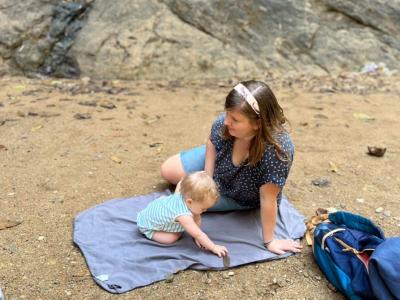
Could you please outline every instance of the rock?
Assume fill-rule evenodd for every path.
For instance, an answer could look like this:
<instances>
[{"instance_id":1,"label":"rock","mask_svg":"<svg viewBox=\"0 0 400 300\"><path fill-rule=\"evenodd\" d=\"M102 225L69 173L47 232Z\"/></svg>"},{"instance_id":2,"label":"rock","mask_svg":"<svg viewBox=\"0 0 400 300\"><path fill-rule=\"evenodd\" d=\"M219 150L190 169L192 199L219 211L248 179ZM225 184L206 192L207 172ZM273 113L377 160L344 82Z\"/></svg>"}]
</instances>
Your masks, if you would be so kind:
<instances>
[{"instance_id":1,"label":"rock","mask_svg":"<svg viewBox=\"0 0 400 300\"><path fill-rule=\"evenodd\" d=\"M329 0L312 2L286 0L284 10L280 1L253 0L240 2L228 0L222 2L207 0L139 0L135 1L123 0L110 2L106 0L87 1L3 0L1 5L0 34L0 71L27 74L37 72L60 77L84 76L83 84L88 87L91 78L148 79L167 79L174 81L189 78L193 79L218 78L217 84L230 77L257 77L257 73L264 76L266 69L279 69L285 72L296 71L318 74L335 73L342 69L362 71L367 63L372 62L384 75L400 68L398 57L400 52L400 18L400 7L396 1L365 1L356 4L349 0ZM311 87L316 91L333 93L338 91L337 86L328 83ZM368 84L362 85L347 84L346 91L363 93L370 88ZM109 89L110 94L119 93L117 89Z\"/></svg>"},{"instance_id":2,"label":"rock","mask_svg":"<svg viewBox=\"0 0 400 300\"><path fill-rule=\"evenodd\" d=\"M91 119L91 115L88 113L76 113L74 116L75 119L82 120L87 119Z\"/></svg>"},{"instance_id":3,"label":"rock","mask_svg":"<svg viewBox=\"0 0 400 300\"><path fill-rule=\"evenodd\" d=\"M391 211L387 210L385 210L384 209L383 214L385 217L390 217L391 215Z\"/></svg>"},{"instance_id":4,"label":"rock","mask_svg":"<svg viewBox=\"0 0 400 300\"><path fill-rule=\"evenodd\" d=\"M375 209L375 212L378 213L382 213L384 209L382 208L384 207L379 207Z\"/></svg>"},{"instance_id":5,"label":"rock","mask_svg":"<svg viewBox=\"0 0 400 300\"><path fill-rule=\"evenodd\" d=\"M99 106L107 109L112 109L116 108L115 104L112 103L112 102L104 100L105 101L101 101L99 104Z\"/></svg>"},{"instance_id":6,"label":"rock","mask_svg":"<svg viewBox=\"0 0 400 300\"><path fill-rule=\"evenodd\" d=\"M356 202L360 203L364 203L366 201L362 198L358 198L357 197Z\"/></svg>"},{"instance_id":7,"label":"rock","mask_svg":"<svg viewBox=\"0 0 400 300\"><path fill-rule=\"evenodd\" d=\"M224 279L226 279L230 278L229 274L226 272L222 273L223 280Z\"/></svg>"},{"instance_id":8,"label":"rock","mask_svg":"<svg viewBox=\"0 0 400 300\"><path fill-rule=\"evenodd\" d=\"M95 100L89 100L87 101L82 101L78 102L79 105L86 106L96 107L97 105L97 101Z\"/></svg>"},{"instance_id":9,"label":"rock","mask_svg":"<svg viewBox=\"0 0 400 300\"><path fill-rule=\"evenodd\" d=\"M327 187L331 184L330 183L329 179L325 178L320 178L312 180L312 184L319 187Z\"/></svg>"}]
</instances>

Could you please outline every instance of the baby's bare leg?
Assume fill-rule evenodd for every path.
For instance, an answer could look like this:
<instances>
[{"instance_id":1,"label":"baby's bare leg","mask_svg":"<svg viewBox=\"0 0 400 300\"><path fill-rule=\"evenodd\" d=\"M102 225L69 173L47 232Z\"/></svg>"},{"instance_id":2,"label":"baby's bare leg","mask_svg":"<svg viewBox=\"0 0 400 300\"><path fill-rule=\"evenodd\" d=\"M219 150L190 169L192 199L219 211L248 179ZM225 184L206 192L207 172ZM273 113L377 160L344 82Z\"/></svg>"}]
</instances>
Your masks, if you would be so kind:
<instances>
[{"instance_id":1,"label":"baby's bare leg","mask_svg":"<svg viewBox=\"0 0 400 300\"><path fill-rule=\"evenodd\" d=\"M181 237L182 233L180 232L171 232L155 231L153 235L152 240L164 244L171 244L175 242Z\"/></svg>"}]
</instances>

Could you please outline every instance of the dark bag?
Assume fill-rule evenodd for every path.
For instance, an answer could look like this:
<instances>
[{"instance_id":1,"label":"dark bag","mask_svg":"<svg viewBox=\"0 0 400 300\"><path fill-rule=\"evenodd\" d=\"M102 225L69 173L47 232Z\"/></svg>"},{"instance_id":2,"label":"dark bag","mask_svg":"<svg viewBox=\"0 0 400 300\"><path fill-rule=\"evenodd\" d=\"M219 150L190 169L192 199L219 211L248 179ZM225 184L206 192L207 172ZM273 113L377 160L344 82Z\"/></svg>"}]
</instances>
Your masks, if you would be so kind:
<instances>
[{"instance_id":1,"label":"dark bag","mask_svg":"<svg viewBox=\"0 0 400 300\"><path fill-rule=\"evenodd\" d=\"M379 299L391 300L394 299L400 299L400 236L395 238L388 238L376 248L369 261L369 265L368 266L370 282L371 282L374 295Z\"/></svg>"},{"instance_id":2,"label":"dark bag","mask_svg":"<svg viewBox=\"0 0 400 300\"><path fill-rule=\"evenodd\" d=\"M385 240L383 231L371 221L361 216L346 212L341 211L318 217L321 222L324 218L326 221L319 224L314 219L311 223L314 227L307 224L308 230L313 229L313 253L316 261L322 271L330 282L342 293L349 299L377 299L391 299L386 297L381 298L374 289L382 290L382 287L375 287L368 272L369 262L374 252ZM377 258L379 266L388 264L387 260L381 256ZM386 282L386 279L381 270L377 272L382 282ZM400 268L393 272L399 274ZM384 253L388 249L383 249ZM395 288L397 292L399 287Z\"/></svg>"}]
</instances>

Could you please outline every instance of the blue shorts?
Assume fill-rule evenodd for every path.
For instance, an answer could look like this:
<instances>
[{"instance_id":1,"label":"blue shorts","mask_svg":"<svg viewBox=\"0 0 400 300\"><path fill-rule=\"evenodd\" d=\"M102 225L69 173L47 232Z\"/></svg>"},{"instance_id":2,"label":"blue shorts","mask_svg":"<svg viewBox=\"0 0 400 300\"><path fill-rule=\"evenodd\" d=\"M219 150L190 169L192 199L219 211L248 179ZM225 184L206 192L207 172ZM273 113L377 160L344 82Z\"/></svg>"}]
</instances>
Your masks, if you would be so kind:
<instances>
[{"instance_id":1,"label":"blue shorts","mask_svg":"<svg viewBox=\"0 0 400 300\"><path fill-rule=\"evenodd\" d=\"M204 170L205 164L206 145L201 146L197 147L184 151L180 152L180 157L183 168L186 174ZM253 209L251 208L242 206L238 204L232 199L224 196L225 195L220 195L218 202L212 207L207 210L212 212L223 211L242 210Z\"/></svg>"}]
</instances>

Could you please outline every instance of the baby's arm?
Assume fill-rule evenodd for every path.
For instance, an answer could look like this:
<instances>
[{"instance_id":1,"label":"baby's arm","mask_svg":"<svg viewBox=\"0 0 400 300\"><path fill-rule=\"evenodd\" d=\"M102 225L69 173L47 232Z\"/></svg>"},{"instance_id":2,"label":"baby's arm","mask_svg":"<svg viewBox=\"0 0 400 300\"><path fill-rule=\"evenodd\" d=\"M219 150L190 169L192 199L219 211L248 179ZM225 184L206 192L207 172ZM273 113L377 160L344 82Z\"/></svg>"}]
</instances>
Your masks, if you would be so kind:
<instances>
[{"instance_id":1,"label":"baby's arm","mask_svg":"<svg viewBox=\"0 0 400 300\"><path fill-rule=\"evenodd\" d=\"M178 223L179 222L189 235L190 235L196 240L205 248L210 251L219 256L219 257L227 255L228 251L224 246L217 245L211 241L207 235L202 231L191 216L187 215L182 215L177 218Z\"/></svg>"}]
</instances>

